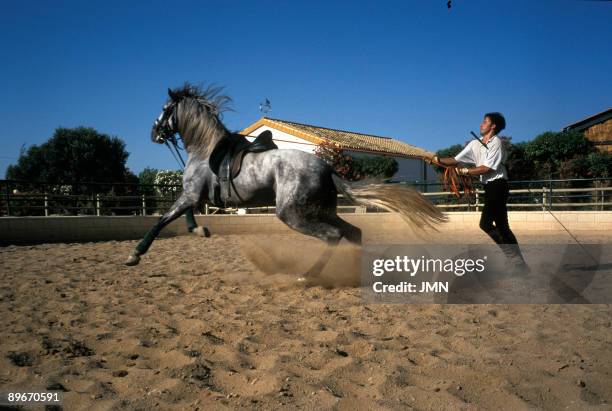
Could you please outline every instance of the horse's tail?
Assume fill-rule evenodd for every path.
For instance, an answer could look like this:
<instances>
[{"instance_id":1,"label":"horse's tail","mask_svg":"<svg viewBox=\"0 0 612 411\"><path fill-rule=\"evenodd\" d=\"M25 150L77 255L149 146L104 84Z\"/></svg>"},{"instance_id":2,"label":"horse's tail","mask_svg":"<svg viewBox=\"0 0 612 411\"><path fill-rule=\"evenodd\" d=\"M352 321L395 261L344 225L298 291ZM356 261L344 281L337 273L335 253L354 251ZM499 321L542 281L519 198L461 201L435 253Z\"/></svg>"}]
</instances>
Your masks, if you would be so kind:
<instances>
[{"instance_id":1,"label":"horse's tail","mask_svg":"<svg viewBox=\"0 0 612 411\"><path fill-rule=\"evenodd\" d=\"M413 188L402 184L394 184L359 182L356 183L343 180L339 175L333 173L332 178L337 189L340 192L353 203L369 206L375 206L391 212L398 212L402 218L410 224L419 228L430 227L437 231L436 225L448 221L448 219L439 209L429 202L426 198Z\"/></svg>"}]
</instances>

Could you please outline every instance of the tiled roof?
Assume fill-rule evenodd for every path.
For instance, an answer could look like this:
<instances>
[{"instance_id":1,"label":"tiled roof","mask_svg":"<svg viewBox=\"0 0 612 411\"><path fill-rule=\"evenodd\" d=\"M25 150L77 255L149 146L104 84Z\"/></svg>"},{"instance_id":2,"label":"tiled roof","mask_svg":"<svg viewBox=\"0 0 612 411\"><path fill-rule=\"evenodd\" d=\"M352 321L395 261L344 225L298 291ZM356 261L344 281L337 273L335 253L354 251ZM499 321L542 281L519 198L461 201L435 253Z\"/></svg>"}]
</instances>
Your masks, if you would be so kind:
<instances>
[{"instance_id":1,"label":"tiled roof","mask_svg":"<svg viewBox=\"0 0 612 411\"><path fill-rule=\"evenodd\" d=\"M612 108L603 111L599 113L595 114L576 122L569 125L563 128L563 130L568 130L575 129L579 131L587 127L597 123L602 122L612 117Z\"/></svg>"},{"instance_id":2,"label":"tiled roof","mask_svg":"<svg viewBox=\"0 0 612 411\"><path fill-rule=\"evenodd\" d=\"M389 137L385 137L370 135L348 131L321 127L282 120L264 117L240 132L242 134L247 135L260 127L265 125L270 127L304 139L315 144L319 144L324 141L331 142L344 149L369 152L380 154L387 154L412 157L420 157L429 152L418 147L404 143Z\"/></svg>"}]
</instances>

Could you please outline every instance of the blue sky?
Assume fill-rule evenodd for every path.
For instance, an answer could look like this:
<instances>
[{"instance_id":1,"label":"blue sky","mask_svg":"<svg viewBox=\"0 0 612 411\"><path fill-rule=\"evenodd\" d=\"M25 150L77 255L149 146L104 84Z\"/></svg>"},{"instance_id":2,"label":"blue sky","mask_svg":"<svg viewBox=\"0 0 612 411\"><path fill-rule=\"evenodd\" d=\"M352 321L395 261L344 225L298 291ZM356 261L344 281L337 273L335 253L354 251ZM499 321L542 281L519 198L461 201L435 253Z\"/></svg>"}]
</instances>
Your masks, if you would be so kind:
<instances>
[{"instance_id":1,"label":"blue sky","mask_svg":"<svg viewBox=\"0 0 612 411\"><path fill-rule=\"evenodd\" d=\"M0 174L17 159L21 145L40 144L49 138L56 127L88 126L123 139L130 154L128 165L136 174L145 167L177 168L167 148L149 142L150 127L166 99L166 89L188 81L222 84L234 101L234 112L225 113L224 120L230 129L239 130L259 119L258 103L268 96L274 108L270 116L293 121L393 137L432 151L469 140L469 130L476 130L485 111L502 111L509 122L505 133L517 141L527 140L546 130L558 130L568 124L612 106L612 2L561 0L454 0L450 11L445 0L421 1L295 1L59 2L43 1L3 2L0 17L1 82L0 115Z\"/></svg>"}]
</instances>

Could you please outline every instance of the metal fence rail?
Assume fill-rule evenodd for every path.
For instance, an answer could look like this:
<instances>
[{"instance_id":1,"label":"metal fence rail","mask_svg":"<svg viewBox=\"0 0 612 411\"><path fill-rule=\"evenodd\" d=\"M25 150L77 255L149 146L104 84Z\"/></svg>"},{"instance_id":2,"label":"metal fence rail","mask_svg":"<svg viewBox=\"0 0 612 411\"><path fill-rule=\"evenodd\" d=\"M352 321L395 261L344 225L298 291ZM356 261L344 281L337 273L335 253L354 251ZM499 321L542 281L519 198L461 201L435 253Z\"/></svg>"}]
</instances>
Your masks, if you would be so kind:
<instances>
[{"instance_id":1,"label":"metal fence rail","mask_svg":"<svg viewBox=\"0 0 612 411\"><path fill-rule=\"evenodd\" d=\"M182 187L178 185L160 185L120 184L85 182L57 184L9 180L0 180L0 216L103 215L155 215L164 213L180 194ZM556 180L511 181L508 208L512 210L543 210L552 209L575 210L612 210L612 179L567 179ZM420 191L434 204L446 211L481 211L485 193L480 186L476 186L477 190L471 198L457 198L451 193L443 191L441 182L405 182L396 184L408 184ZM202 206L200 213L275 213L275 206L257 207L246 209L221 209L214 207ZM372 208L352 205L339 196L339 211L358 213L382 211Z\"/></svg>"},{"instance_id":2,"label":"metal fence rail","mask_svg":"<svg viewBox=\"0 0 612 411\"><path fill-rule=\"evenodd\" d=\"M7 216L36 215L40 216L59 215L149 215L161 212L169 207L180 194L182 187L178 185L155 185L114 183L78 182L57 184L10 180L0 180L0 216Z\"/></svg>"},{"instance_id":3,"label":"metal fence rail","mask_svg":"<svg viewBox=\"0 0 612 411\"><path fill-rule=\"evenodd\" d=\"M612 189L611 178L595 178L593 179L554 179L509 181L510 193L508 204L509 210L549 210L553 209L566 210L610 210L612 205L612 197L610 192ZM465 198L458 199L451 193L443 191L443 184L435 180L434 182L417 182L407 183L415 186L436 205L446 211L481 211L484 201L484 190L480 183L476 182L476 193L470 198Z\"/></svg>"}]
</instances>

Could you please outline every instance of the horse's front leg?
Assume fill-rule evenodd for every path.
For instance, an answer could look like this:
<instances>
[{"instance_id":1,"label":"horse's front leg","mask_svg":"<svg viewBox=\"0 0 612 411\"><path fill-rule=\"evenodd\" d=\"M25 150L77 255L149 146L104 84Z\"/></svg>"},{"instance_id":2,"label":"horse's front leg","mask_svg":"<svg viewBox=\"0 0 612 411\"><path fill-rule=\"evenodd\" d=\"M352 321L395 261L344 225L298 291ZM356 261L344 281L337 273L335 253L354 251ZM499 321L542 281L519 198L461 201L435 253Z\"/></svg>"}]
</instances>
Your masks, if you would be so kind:
<instances>
[{"instance_id":1,"label":"horse's front leg","mask_svg":"<svg viewBox=\"0 0 612 411\"><path fill-rule=\"evenodd\" d=\"M126 265L131 266L137 265L140 261L140 256L145 254L148 250L152 243L164 227L179 217L197 203L192 197L182 194L175 202L169 211L160 218L156 224L152 227L138 244L125 263Z\"/></svg>"}]
</instances>

